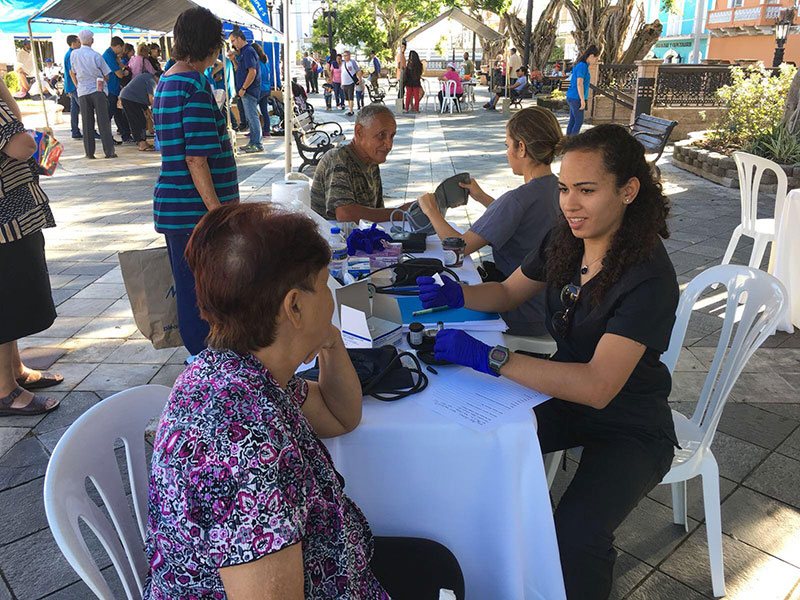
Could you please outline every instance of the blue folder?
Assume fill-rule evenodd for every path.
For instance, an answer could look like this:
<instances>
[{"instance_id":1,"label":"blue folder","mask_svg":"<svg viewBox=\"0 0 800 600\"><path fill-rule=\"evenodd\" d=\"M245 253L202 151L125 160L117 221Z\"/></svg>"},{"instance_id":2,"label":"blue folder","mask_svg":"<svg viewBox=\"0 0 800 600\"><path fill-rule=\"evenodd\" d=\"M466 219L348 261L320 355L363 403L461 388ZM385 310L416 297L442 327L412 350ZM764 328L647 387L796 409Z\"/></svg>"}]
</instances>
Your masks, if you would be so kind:
<instances>
[{"instance_id":1,"label":"blue folder","mask_svg":"<svg viewBox=\"0 0 800 600\"><path fill-rule=\"evenodd\" d=\"M417 316L413 316L412 313L424 309L418 296L404 296L396 298L402 315L402 321L404 325L417 321L427 325L434 325L441 320L444 324L453 323L459 323L496 320L500 319L500 315L496 313L475 311L467 308L451 309L444 310Z\"/></svg>"}]
</instances>

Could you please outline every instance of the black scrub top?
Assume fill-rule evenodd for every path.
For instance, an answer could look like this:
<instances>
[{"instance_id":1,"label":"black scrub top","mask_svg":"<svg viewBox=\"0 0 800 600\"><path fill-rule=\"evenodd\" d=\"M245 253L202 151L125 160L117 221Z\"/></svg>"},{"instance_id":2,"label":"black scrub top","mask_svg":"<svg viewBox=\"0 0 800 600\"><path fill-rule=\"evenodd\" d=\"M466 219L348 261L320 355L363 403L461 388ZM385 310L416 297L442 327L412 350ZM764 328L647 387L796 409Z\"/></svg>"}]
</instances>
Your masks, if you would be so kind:
<instances>
[{"instance_id":1,"label":"black scrub top","mask_svg":"<svg viewBox=\"0 0 800 600\"><path fill-rule=\"evenodd\" d=\"M604 333L614 334L633 340L646 346L646 350L621 390L603 410L574 403L565 403L573 410L585 415L594 422L624 428L634 428L651 431L660 430L677 445L671 413L667 400L671 389L671 374L659 358L668 347L679 298L679 292L675 270L660 239L651 256L647 261L629 268L609 289L598 305L593 305L588 295L597 277L586 282L571 315L571 325L566 338L558 336L552 326L552 315L564 309L560 297L561 288L548 284L545 291L546 326L556 342L558 349L551 361L589 363L598 344ZM522 271L530 280L545 281L544 243L541 248L530 253L522 264ZM573 282L580 286L580 276L577 271Z\"/></svg>"}]
</instances>

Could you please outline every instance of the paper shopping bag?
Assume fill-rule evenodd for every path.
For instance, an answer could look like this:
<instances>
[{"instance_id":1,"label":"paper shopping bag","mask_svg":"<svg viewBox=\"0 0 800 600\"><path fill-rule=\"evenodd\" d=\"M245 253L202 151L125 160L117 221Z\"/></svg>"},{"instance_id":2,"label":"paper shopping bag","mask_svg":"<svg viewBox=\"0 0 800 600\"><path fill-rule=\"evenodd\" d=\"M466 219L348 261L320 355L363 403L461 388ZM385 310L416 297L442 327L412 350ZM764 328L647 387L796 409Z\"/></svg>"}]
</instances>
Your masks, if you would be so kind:
<instances>
[{"instance_id":1,"label":"paper shopping bag","mask_svg":"<svg viewBox=\"0 0 800 600\"><path fill-rule=\"evenodd\" d=\"M154 348L159 349L183 345L178 326L178 313L174 281L166 247L119 252L119 260L124 283L129 299L136 324L141 333L152 342Z\"/></svg>"}]
</instances>

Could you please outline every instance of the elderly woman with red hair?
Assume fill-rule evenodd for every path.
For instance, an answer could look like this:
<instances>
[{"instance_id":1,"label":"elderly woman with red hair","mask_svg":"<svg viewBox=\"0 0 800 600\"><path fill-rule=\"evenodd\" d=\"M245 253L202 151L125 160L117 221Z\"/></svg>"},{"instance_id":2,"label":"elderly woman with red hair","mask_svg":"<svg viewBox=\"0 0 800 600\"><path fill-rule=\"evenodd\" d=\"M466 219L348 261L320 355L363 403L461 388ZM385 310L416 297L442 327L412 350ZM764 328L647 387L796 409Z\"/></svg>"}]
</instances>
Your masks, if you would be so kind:
<instances>
[{"instance_id":1,"label":"elderly woman with red hair","mask_svg":"<svg viewBox=\"0 0 800 600\"><path fill-rule=\"evenodd\" d=\"M382 600L388 598L436 598L440 587L452 589L463 599L463 579L456 560L444 547L429 541L405 538L374 538L362 513L343 491L344 484L320 438L341 435L357 427L361 417L361 386L338 330L330 323L335 305L327 285L330 250L311 219L302 215L280 212L262 204L235 204L212 210L200 220L187 247L187 259L195 277L198 307L210 328L207 346L177 380L159 423L153 451L146 549L151 566L144 593L144 600L183 598L247 599L278 598L285 600L343 598ZM299 366L319 356L319 382L307 382L294 375Z\"/></svg>"}]
</instances>

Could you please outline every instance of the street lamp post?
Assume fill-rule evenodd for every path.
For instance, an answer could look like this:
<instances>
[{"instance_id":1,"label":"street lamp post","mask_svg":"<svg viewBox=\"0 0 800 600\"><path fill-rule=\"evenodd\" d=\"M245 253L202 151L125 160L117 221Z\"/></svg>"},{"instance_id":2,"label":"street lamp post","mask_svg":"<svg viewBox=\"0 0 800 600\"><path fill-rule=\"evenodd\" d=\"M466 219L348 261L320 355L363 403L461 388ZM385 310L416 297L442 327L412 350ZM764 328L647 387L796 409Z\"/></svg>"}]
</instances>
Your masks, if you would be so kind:
<instances>
[{"instance_id":1,"label":"street lamp post","mask_svg":"<svg viewBox=\"0 0 800 600\"><path fill-rule=\"evenodd\" d=\"M323 16L327 21L328 29L329 57L335 57L335 46L333 38L333 23L336 17L338 4L338 0L330 0L330 3L323 1L323 7L328 7L323 9Z\"/></svg>"},{"instance_id":2,"label":"street lamp post","mask_svg":"<svg viewBox=\"0 0 800 600\"><path fill-rule=\"evenodd\" d=\"M790 10L784 11L774 25L776 44L773 61L773 67L779 67L783 61L784 55L784 46L786 42L790 28L794 19L794 10Z\"/></svg>"}]
</instances>

